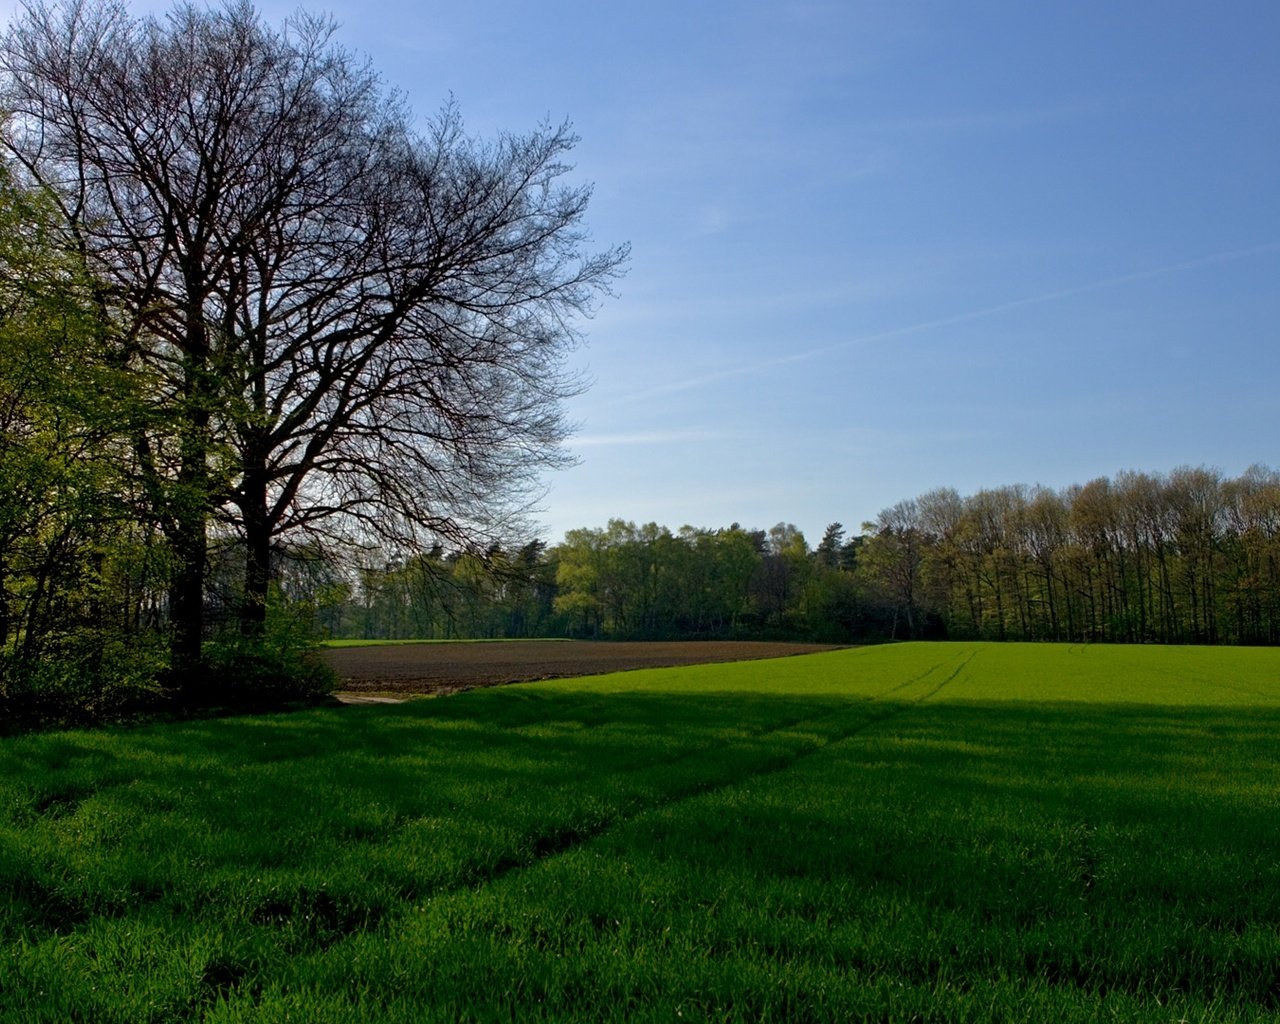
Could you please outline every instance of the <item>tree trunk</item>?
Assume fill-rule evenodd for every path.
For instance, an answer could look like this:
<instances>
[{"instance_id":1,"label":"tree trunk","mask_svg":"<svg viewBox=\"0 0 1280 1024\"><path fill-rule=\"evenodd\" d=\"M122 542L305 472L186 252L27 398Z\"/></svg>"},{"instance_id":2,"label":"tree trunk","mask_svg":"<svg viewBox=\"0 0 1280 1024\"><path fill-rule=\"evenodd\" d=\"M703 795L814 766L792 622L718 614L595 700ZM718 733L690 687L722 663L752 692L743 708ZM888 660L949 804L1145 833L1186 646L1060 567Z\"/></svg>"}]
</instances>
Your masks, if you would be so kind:
<instances>
[{"instance_id":1,"label":"tree trunk","mask_svg":"<svg viewBox=\"0 0 1280 1024\"><path fill-rule=\"evenodd\" d=\"M243 592L240 614L240 631L245 638L261 639L265 633L268 597L271 575L270 557L271 553L272 527L268 514L266 479L261 464L246 466L243 483L244 493L242 508L246 547Z\"/></svg>"},{"instance_id":2,"label":"tree trunk","mask_svg":"<svg viewBox=\"0 0 1280 1024\"><path fill-rule=\"evenodd\" d=\"M186 312L186 359L183 366L183 400L180 449L181 457L171 504L170 538L176 563L173 569L169 589L171 672L181 687L198 681L204 629L204 602L208 549L207 528L210 500L210 485L208 464L210 412L214 405L213 386L208 373L209 350L207 332L199 302L191 299Z\"/></svg>"},{"instance_id":3,"label":"tree trunk","mask_svg":"<svg viewBox=\"0 0 1280 1024\"><path fill-rule=\"evenodd\" d=\"M191 679L201 660L203 635L204 597L207 551L204 515L188 515L178 522L172 536L173 552L177 562L170 581L169 594L171 670L174 678L181 682Z\"/></svg>"},{"instance_id":4,"label":"tree trunk","mask_svg":"<svg viewBox=\"0 0 1280 1024\"><path fill-rule=\"evenodd\" d=\"M270 528L264 517L245 520L246 544L244 590L240 612L240 631L245 638L261 639L265 633L268 598L271 575L270 566Z\"/></svg>"},{"instance_id":5,"label":"tree trunk","mask_svg":"<svg viewBox=\"0 0 1280 1024\"><path fill-rule=\"evenodd\" d=\"M11 613L8 588L6 584L7 572L4 558L0 555L0 650L7 648L11 627Z\"/></svg>"}]
</instances>

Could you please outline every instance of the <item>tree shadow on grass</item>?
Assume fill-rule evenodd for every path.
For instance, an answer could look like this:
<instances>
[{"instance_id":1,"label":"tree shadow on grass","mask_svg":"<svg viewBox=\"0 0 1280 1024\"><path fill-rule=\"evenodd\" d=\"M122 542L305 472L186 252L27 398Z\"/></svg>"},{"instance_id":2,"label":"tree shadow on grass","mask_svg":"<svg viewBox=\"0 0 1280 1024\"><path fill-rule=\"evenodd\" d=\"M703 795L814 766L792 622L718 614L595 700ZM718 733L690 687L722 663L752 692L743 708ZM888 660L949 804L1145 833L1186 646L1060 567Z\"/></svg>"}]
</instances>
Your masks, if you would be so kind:
<instances>
[{"instance_id":1,"label":"tree shadow on grass","mask_svg":"<svg viewBox=\"0 0 1280 1024\"><path fill-rule=\"evenodd\" d=\"M618 873L595 884L602 896L590 912L627 921L648 894L662 893L666 910L629 925L644 946L663 928L708 934L726 950L765 949L775 962L839 962L867 976L890 976L910 985L997 978L1167 1001L1172 994L1210 1005L1223 998L1261 1015L1280 1009L1280 967L1273 938L1280 932L1280 821L1277 810L1280 715L1278 709L1182 708L1065 704L916 704L796 763L791 770L646 812L591 844ZM541 882L548 915L571 889Z\"/></svg>"},{"instance_id":2,"label":"tree shadow on grass","mask_svg":"<svg viewBox=\"0 0 1280 1024\"><path fill-rule=\"evenodd\" d=\"M95 921L165 920L177 929L244 929L284 955L323 951L351 936L388 929L426 899L500 890L539 872L527 913L553 915L587 905L593 885L605 886L592 912L605 921L636 921L646 879L658 879L679 906L651 923L692 927L693 915L722 914L725 949L764 944L776 958L799 956L825 933L848 963L927 980L945 967L1103 989L1210 993L1228 985L1254 1005L1273 1006L1277 984L1259 936L1280 932L1280 816L1275 815L1280 709L989 703L908 703L750 694L580 694L527 687L390 707L331 709L100 732L33 736L0 742L0 893L9 901L5 938L79 932ZM575 855L592 849L630 875L605 882L581 877ZM768 897L772 927L752 908Z\"/></svg>"}]
</instances>

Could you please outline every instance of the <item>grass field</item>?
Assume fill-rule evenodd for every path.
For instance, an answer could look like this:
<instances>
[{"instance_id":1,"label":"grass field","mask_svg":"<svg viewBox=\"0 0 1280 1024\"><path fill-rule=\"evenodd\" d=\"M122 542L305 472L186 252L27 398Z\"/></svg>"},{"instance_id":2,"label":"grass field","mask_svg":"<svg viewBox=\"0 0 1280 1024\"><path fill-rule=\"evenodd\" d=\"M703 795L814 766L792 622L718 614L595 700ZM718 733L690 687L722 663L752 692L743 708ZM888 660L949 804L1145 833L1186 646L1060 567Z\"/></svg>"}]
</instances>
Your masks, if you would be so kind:
<instances>
[{"instance_id":1,"label":"grass field","mask_svg":"<svg viewBox=\"0 0 1280 1024\"><path fill-rule=\"evenodd\" d=\"M637 672L477 691L446 699L102 732L37 735L0 741L0 1021L372 1021L476 1020L1275 1021L1280 1009L1280 650L921 644L851 650L770 661Z\"/></svg>"}]
</instances>

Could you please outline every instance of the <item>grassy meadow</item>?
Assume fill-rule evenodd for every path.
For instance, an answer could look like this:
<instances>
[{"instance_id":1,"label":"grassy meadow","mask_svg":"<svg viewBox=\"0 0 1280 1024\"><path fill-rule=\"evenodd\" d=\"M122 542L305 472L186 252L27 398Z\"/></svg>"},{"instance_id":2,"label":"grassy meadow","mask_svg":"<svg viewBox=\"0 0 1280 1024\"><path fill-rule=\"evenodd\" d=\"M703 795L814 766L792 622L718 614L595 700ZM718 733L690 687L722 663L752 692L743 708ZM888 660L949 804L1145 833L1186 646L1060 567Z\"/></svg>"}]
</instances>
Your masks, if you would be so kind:
<instances>
[{"instance_id":1,"label":"grassy meadow","mask_svg":"<svg viewBox=\"0 0 1280 1024\"><path fill-rule=\"evenodd\" d=\"M437 700L0 740L0 1020L21 1022L598 1020L605 1021L1275 1021L1280 1009L1280 650L961 644L908 644L738 664L642 671L477 691Z\"/></svg>"}]
</instances>

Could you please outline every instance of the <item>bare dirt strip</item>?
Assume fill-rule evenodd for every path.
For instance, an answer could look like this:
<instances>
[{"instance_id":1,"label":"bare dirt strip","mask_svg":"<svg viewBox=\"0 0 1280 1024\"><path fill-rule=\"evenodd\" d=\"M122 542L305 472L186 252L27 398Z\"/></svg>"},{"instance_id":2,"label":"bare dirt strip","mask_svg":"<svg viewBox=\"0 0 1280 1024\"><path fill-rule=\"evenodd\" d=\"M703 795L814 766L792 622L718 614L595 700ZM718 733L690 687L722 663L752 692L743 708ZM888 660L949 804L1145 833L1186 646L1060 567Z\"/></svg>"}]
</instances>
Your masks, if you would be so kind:
<instances>
[{"instance_id":1,"label":"bare dirt strip","mask_svg":"<svg viewBox=\"0 0 1280 1024\"><path fill-rule=\"evenodd\" d=\"M381 698L419 694L442 695L473 688L545 679L607 673L636 669L773 658L837 649L835 645L749 641L637 642L548 641L504 641L464 643L431 643L326 649L325 658L341 678L338 697L350 703L366 703Z\"/></svg>"}]
</instances>

